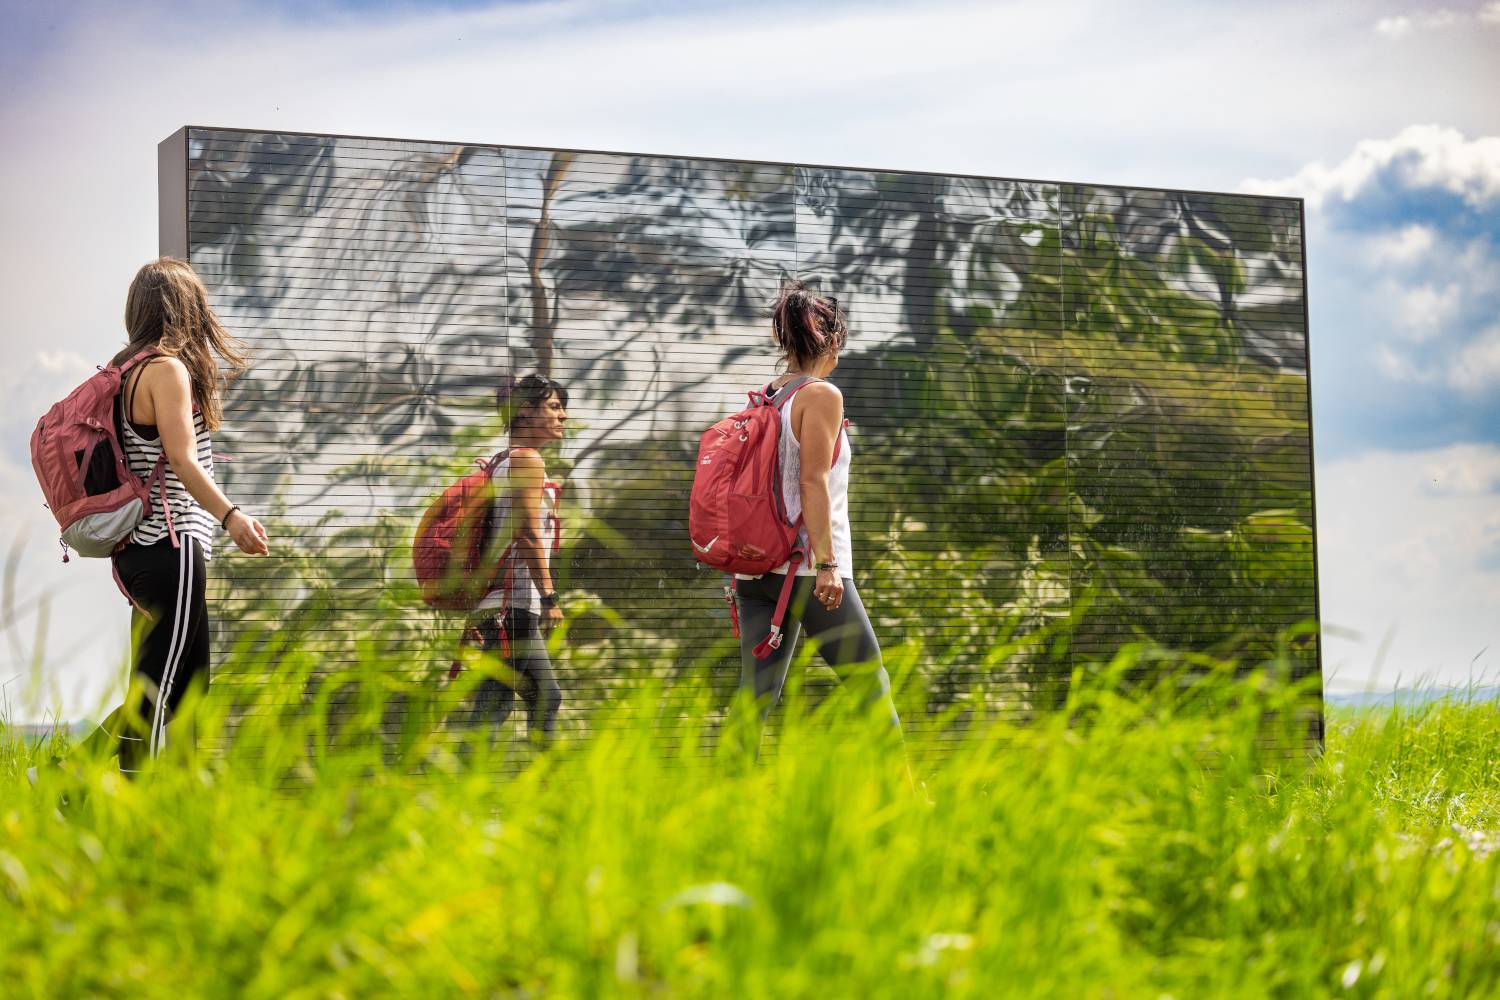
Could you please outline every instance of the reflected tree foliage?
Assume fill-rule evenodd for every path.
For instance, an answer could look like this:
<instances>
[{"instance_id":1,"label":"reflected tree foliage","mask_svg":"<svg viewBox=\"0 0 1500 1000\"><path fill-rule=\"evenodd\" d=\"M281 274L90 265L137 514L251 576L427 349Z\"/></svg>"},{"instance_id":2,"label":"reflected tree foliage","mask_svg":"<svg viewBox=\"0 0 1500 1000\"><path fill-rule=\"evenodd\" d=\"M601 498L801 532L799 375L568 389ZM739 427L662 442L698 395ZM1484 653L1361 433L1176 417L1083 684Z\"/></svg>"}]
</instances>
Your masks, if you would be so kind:
<instances>
[{"instance_id":1,"label":"reflected tree foliage","mask_svg":"<svg viewBox=\"0 0 1500 1000\"><path fill-rule=\"evenodd\" d=\"M887 648L921 642L916 679L930 707L1022 714L1060 702L1073 669L1138 638L1258 660L1283 653L1277 633L1316 615L1300 208L1284 200L1002 180L636 156L195 130L191 135L189 224L192 261L258 360L227 408L230 489L274 514L281 561L235 564L217 586L224 638L266 648L265 622L302 622L332 662L361 640L404 651L413 673L440 676L454 624L422 608L408 577L410 532L425 504L454 474L500 441L490 406L495 383L514 372L546 371L571 386L574 432L552 469L569 477L570 543L562 575L578 614L562 671L572 707L640 681L611 668L611 649L656 650L659 672L685 683L733 684L720 581L696 570L684 538L696 435L774 371L766 317L780 280L796 274L839 300L853 331L837 375L853 425L856 576ZM1316 670L1316 649L1292 650L1299 672Z\"/></svg>"}]
</instances>

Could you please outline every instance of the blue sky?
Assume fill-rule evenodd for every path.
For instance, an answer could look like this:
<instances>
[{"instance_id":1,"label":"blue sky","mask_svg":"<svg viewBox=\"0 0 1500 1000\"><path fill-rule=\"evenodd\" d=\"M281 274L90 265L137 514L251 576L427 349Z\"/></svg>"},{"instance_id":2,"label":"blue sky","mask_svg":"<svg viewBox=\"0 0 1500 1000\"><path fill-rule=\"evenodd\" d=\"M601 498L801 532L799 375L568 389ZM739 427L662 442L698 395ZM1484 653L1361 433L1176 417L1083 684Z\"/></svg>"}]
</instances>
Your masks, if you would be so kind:
<instances>
[{"instance_id":1,"label":"blue sky","mask_svg":"<svg viewBox=\"0 0 1500 1000\"><path fill-rule=\"evenodd\" d=\"M1332 366L1316 370L1318 445L1323 458L1339 458L1376 444L1408 450L1459 441L1494 441L1500 433L1500 268L1500 139L1468 139L1457 129L1429 126L1413 126L1386 140L1365 141L1340 164L1310 167L1276 183L1248 185L1251 189L1303 195L1309 199L1310 232L1311 318L1318 354Z\"/></svg>"},{"instance_id":2,"label":"blue sky","mask_svg":"<svg viewBox=\"0 0 1500 1000\"><path fill-rule=\"evenodd\" d=\"M1462 681L1500 660L1500 264L1500 1L1418 4L1107 2L874 4L616 3L104 3L6 3L0 47L0 203L6 228L0 249L9 365L0 374L0 509L18 542L14 622L0 641L0 685L18 715L89 715L121 679L127 613L100 565L60 562L25 454L35 417L115 348L123 290L137 265L155 254L155 143L182 125L195 124L673 153L1221 190L1270 191L1307 197L1320 557L1331 686ZM29 681L35 650L46 653L41 688ZM52 595L52 617L39 622L37 596Z\"/></svg>"}]
</instances>

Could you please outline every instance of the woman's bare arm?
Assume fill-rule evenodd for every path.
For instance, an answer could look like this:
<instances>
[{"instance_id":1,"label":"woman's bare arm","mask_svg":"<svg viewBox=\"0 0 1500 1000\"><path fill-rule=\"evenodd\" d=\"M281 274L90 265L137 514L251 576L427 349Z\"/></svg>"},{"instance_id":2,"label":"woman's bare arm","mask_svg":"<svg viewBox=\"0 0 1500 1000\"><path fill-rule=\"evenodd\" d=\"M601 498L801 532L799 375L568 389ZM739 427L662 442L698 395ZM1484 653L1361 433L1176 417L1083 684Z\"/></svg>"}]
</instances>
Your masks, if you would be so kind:
<instances>
[{"instance_id":1,"label":"woman's bare arm","mask_svg":"<svg viewBox=\"0 0 1500 1000\"><path fill-rule=\"evenodd\" d=\"M826 382L816 382L800 390L797 394L793 428L801 450L800 485L804 522L813 551L811 556L815 564L834 561L829 480L837 439L842 426L843 414L842 395L836 387Z\"/></svg>"},{"instance_id":2,"label":"woman's bare arm","mask_svg":"<svg viewBox=\"0 0 1500 1000\"><path fill-rule=\"evenodd\" d=\"M145 422L156 424L167 462L194 500L217 520L222 519L232 505L197 459L192 412L191 381L185 365L175 358L167 357L146 367L139 377L137 392L145 406L135 405L145 411Z\"/></svg>"},{"instance_id":3,"label":"woman's bare arm","mask_svg":"<svg viewBox=\"0 0 1500 1000\"><path fill-rule=\"evenodd\" d=\"M185 365L178 359L169 356L145 366L138 377L132 406L143 410L143 422L156 424L164 455L172 470L194 500L220 523L233 505L198 461L196 437L193 424L191 379ZM254 554L268 554L266 532L255 519L238 510L226 528L242 551Z\"/></svg>"},{"instance_id":4,"label":"woman's bare arm","mask_svg":"<svg viewBox=\"0 0 1500 1000\"><path fill-rule=\"evenodd\" d=\"M552 593L554 588L549 565L550 559L543 524L542 502L545 479L545 468L541 456L531 448L519 448L512 451L509 473L509 484L515 520L512 534L521 558L543 595Z\"/></svg>"}]
</instances>

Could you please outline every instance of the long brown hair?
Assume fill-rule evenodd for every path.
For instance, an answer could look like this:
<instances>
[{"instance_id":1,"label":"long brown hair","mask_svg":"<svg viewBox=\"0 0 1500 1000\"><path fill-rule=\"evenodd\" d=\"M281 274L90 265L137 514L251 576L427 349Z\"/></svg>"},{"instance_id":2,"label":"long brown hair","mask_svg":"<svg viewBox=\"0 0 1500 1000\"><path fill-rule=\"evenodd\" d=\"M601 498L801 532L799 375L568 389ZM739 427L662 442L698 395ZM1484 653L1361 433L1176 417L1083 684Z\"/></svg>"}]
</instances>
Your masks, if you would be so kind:
<instances>
[{"instance_id":1,"label":"long brown hair","mask_svg":"<svg viewBox=\"0 0 1500 1000\"><path fill-rule=\"evenodd\" d=\"M247 368L249 360L238 341L225 329L208 303L206 289L188 261L170 257L162 257L141 267L131 284L127 296L124 319L128 337L127 345L116 357L116 364L149 347L180 360L189 372L194 400L203 414L208 430L218 430L222 416L222 393L228 382Z\"/></svg>"}]
</instances>

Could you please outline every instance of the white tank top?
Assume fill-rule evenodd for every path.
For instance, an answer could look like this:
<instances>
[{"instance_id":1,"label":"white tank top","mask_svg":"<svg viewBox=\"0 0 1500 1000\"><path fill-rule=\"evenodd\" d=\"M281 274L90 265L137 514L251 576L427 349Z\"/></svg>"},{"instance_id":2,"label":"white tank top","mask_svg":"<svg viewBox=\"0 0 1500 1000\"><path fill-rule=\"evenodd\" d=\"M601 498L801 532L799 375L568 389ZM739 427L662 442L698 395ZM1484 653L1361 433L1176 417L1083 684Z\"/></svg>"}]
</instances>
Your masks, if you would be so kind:
<instances>
[{"instance_id":1,"label":"white tank top","mask_svg":"<svg viewBox=\"0 0 1500 1000\"><path fill-rule=\"evenodd\" d=\"M853 578L852 535L849 515L848 488L852 458L848 435L841 426L838 453L830 472L829 485L831 524L834 556L840 578ZM803 513L800 486L801 448L793 430L793 415L803 396L800 390L781 411L780 453L783 497L789 519L794 521ZM808 561L799 566L797 576L816 576L810 538L804 526L799 535L799 542L806 552ZM789 564L783 564L771 572L785 574Z\"/></svg>"},{"instance_id":2,"label":"white tank top","mask_svg":"<svg viewBox=\"0 0 1500 1000\"><path fill-rule=\"evenodd\" d=\"M516 549L506 555L495 589L489 592L478 604L476 611L494 611L511 608L537 615L541 613L541 593L525 561ZM549 565L553 553L559 549L561 536L561 521L558 513L562 486L556 482L544 480L542 491L542 539ZM496 528L502 533L514 527L509 523L513 503L509 483L511 461L508 456L491 472L491 479L496 485L494 512ZM496 539L496 545L502 550L510 543L507 538ZM510 583L509 595L504 587L508 576Z\"/></svg>"}]
</instances>

